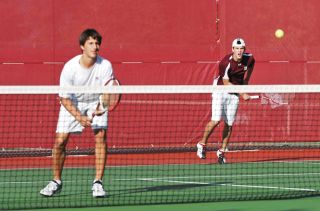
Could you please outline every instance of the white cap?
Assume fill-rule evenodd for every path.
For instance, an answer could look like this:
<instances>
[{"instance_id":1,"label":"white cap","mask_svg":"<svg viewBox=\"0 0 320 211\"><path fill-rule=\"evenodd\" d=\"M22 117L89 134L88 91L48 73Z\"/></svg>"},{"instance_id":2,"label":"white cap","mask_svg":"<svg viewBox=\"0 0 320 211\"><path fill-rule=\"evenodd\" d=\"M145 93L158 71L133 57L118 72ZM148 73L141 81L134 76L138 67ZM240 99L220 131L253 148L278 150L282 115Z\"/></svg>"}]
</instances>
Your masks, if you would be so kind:
<instances>
[{"instance_id":1,"label":"white cap","mask_svg":"<svg viewBox=\"0 0 320 211\"><path fill-rule=\"evenodd\" d=\"M245 47L245 43L243 39L239 38L236 38L232 43L232 47Z\"/></svg>"}]
</instances>

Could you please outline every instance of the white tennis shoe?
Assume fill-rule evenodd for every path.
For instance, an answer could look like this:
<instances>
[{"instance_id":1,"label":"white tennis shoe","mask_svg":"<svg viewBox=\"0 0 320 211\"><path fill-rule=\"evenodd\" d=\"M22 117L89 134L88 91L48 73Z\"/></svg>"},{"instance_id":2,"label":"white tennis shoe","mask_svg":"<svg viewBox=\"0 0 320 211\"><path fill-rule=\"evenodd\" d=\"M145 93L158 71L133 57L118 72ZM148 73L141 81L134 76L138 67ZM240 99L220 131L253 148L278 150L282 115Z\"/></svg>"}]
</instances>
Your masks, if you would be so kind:
<instances>
[{"instance_id":1,"label":"white tennis shoe","mask_svg":"<svg viewBox=\"0 0 320 211\"><path fill-rule=\"evenodd\" d=\"M206 146L204 144L198 143L197 146L197 156L201 159L206 159Z\"/></svg>"},{"instance_id":2,"label":"white tennis shoe","mask_svg":"<svg viewBox=\"0 0 320 211\"><path fill-rule=\"evenodd\" d=\"M44 196L50 197L61 192L62 188L62 183L60 184L54 180L53 180L49 182L47 186L40 191L40 194Z\"/></svg>"},{"instance_id":3,"label":"white tennis shoe","mask_svg":"<svg viewBox=\"0 0 320 211\"><path fill-rule=\"evenodd\" d=\"M226 163L226 159L224 153L225 155L225 152L219 149L216 154L217 154L218 159L218 163L221 164L225 164Z\"/></svg>"},{"instance_id":4,"label":"white tennis shoe","mask_svg":"<svg viewBox=\"0 0 320 211\"><path fill-rule=\"evenodd\" d=\"M95 180L93 183L92 189L92 193L93 197L97 198L100 197L105 197L106 195L106 193L103 187L102 181L100 180Z\"/></svg>"}]
</instances>

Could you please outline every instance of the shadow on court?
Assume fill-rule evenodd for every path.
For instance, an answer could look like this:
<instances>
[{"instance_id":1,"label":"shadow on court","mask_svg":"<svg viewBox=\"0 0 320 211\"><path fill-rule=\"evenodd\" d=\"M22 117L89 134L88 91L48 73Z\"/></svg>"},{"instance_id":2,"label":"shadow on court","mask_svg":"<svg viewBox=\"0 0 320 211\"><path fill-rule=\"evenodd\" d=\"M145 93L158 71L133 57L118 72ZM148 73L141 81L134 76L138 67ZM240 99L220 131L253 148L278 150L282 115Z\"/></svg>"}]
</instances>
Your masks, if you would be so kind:
<instances>
[{"instance_id":1,"label":"shadow on court","mask_svg":"<svg viewBox=\"0 0 320 211\"><path fill-rule=\"evenodd\" d=\"M178 190L182 190L194 188L206 187L215 186L219 186L227 184L231 184L233 182L219 182L221 183L216 183L198 184L185 184L167 185L163 185L148 187L137 188L129 189L124 189L118 191L121 193L117 194L113 194L108 196L114 196L126 194L139 193L147 192L160 191L166 191L171 190L175 191Z\"/></svg>"}]
</instances>

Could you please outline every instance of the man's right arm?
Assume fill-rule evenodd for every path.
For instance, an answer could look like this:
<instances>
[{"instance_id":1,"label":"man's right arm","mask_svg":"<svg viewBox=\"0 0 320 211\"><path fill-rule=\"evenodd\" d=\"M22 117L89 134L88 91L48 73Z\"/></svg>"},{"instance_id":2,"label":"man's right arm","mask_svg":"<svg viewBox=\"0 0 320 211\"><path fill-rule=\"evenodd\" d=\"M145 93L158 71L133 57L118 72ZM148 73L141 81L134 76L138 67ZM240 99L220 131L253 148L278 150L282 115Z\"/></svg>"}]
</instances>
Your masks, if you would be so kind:
<instances>
[{"instance_id":1,"label":"man's right arm","mask_svg":"<svg viewBox=\"0 0 320 211\"><path fill-rule=\"evenodd\" d=\"M83 115L82 114L72 102L69 98L66 98L60 97L60 102L71 115L75 117L75 118L82 126L86 127L91 125L91 121L90 120L87 116Z\"/></svg>"},{"instance_id":2,"label":"man's right arm","mask_svg":"<svg viewBox=\"0 0 320 211\"><path fill-rule=\"evenodd\" d=\"M221 62L219 64L219 74L222 79L223 85L233 85L230 81L229 79L228 72L227 73L228 69L229 61L224 58L223 58Z\"/></svg>"}]
</instances>

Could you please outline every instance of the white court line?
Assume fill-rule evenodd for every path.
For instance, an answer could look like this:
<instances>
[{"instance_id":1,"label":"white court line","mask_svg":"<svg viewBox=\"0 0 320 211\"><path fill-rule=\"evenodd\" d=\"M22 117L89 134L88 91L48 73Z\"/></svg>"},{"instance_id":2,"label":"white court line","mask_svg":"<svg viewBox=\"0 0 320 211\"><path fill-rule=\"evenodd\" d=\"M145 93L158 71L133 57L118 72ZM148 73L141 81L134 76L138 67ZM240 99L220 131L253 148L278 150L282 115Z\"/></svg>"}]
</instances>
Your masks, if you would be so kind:
<instances>
[{"instance_id":1,"label":"white court line","mask_svg":"<svg viewBox=\"0 0 320 211\"><path fill-rule=\"evenodd\" d=\"M291 164L300 163L304 163L308 165L319 165L320 163L318 160L305 160L289 161L284 161L278 160L280 161L273 161L271 162L280 163L293 163Z\"/></svg>"},{"instance_id":2,"label":"white court line","mask_svg":"<svg viewBox=\"0 0 320 211\"><path fill-rule=\"evenodd\" d=\"M216 186L228 186L235 187L250 188L269 189L279 189L284 190L303 191L316 192L319 191L314 189L298 188L281 187L273 186L267 186L249 185L245 185L229 184L225 184L221 183L223 184L216 184ZM210 185L213 183L202 182L186 181L171 180L151 178L139 178L141 179L136 179L142 181L161 182L173 183L186 184L208 185ZM34 181L30 182L26 181L27 182L0 182L0 185L7 184L5 185L12 184L36 184L41 183L41 184L46 182L48 181ZM80 182L78 181L80 180L76 180L74 181L64 181L64 183ZM88 182L92 180L81 180L82 181ZM122 180L120 179L115 179L118 180ZM129 179L132 180L134 179Z\"/></svg>"},{"instance_id":3,"label":"white court line","mask_svg":"<svg viewBox=\"0 0 320 211\"><path fill-rule=\"evenodd\" d=\"M237 187L244 188L248 188L267 189L275 189L284 190L301 191L316 192L319 191L314 189L300 188L283 187L277 186L270 186L252 185L246 185L228 184L223 184L217 183L219 184L211 183L200 182L188 181L168 180L164 179L148 178L140 178L142 179L137 179L141 181L162 182L172 183L187 184L208 185L223 186Z\"/></svg>"},{"instance_id":4,"label":"white court line","mask_svg":"<svg viewBox=\"0 0 320 211\"><path fill-rule=\"evenodd\" d=\"M306 174L311 175L320 175L320 173L299 173L297 174L265 174L257 175L259 174L247 175L231 175L209 176L199 176L177 177L169 177L147 178L141 178L119 179L113 179L116 181L139 181L162 182L172 183L187 184L208 185L225 186L245 188L269 189L289 190L296 191L301 191L316 192L319 190L314 189L302 188L284 187L276 186L272 186L250 185L244 185L232 184L216 183L218 184L205 182L189 181L181 181L176 179L189 179L212 178L218 178L243 177L263 177L268 176L266 177L275 176L305 176ZM29 181L21 182L17 181L13 182L9 182L5 181L7 182L0 182L0 185L7 184L5 185L12 184L36 184L41 183L41 184L46 182L48 181L37 181L27 182ZM74 180L76 181L63 181L66 183L79 182L79 180ZM90 180L80 180L83 181L92 181Z\"/></svg>"},{"instance_id":5,"label":"white court line","mask_svg":"<svg viewBox=\"0 0 320 211\"><path fill-rule=\"evenodd\" d=\"M320 165L320 162L311 162L307 164L314 165Z\"/></svg>"},{"instance_id":6,"label":"white court line","mask_svg":"<svg viewBox=\"0 0 320 211\"><path fill-rule=\"evenodd\" d=\"M211 183L198 182L186 181L168 180L158 179L147 178L143 178L138 180L145 181L160 182L178 183L187 184L196 184L207 185Z\"/></svg>"},{"instance_id":7,"label":"white court line","mask_svg":"<svg viewBox=\"0 0 320 211\"><path fill-rule=\"evenodd\" d=\"M224 186L241 187L246 188L250 188L267 189L276 189L287 190L300 191L304 191L314 192L318 191L314 189L296 188L281 187L273 186L265 186L249 185L244 185L224 184L220 184L218 185Z\"/></svg>"},{"instance_id":8,"label":"white court line","mask_svg":"<svg viewBox=\"0 0 320 211\"><path fill-rule=\"evenodd\" d=\"M255 174L249 175L251 174L243 175L217 175L199 176L192 176L174 177L163 177L145 178L137 178L119 179L114 179L117 180L129 181L132 180L161 180L180 179L192 179L211 178L233 178L252 177L263 177L282 176L292 176L296 177L297 176L316 175L320 175L320 173L294 173L290 174L288 173L286 174Z\"/></svg>"}]
</instances>

